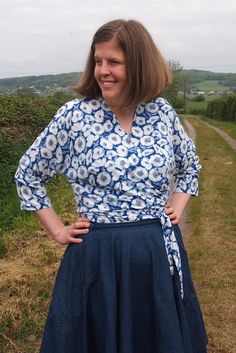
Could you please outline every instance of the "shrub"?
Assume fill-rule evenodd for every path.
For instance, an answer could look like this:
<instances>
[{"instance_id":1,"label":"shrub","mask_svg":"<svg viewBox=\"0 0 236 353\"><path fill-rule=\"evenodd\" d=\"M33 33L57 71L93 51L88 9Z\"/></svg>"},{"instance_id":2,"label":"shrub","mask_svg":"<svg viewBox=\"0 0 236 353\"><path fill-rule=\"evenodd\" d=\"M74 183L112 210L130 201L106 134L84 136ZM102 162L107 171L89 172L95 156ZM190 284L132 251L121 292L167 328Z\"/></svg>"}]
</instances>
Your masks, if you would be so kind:
<instances>
[{"instance_id":1,"label":"shrub","mask_svg":"<svg viewBox=\"0 0 236 353\"><path fill-rule=\"evenodd\" d=\"M236 121L236 94L224 97L211 101L209 101L207 106L206 115L210 118L217 120L232 121Z\"/></svg>"}]
</instances>

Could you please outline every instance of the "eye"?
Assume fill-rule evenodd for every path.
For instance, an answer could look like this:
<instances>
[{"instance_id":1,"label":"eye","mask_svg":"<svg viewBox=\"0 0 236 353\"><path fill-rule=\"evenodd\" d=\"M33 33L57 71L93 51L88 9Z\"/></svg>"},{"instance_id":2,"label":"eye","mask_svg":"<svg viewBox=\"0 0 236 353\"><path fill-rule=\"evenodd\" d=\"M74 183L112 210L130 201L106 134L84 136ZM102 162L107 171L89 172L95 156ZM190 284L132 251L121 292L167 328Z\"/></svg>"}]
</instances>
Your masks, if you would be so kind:
<instances>
[{"instance_id":1,"label":"eye","mask_svg":"<svg viewBox=\"0 0 236 353\"><path fill-rule=\"evenodd\" d=\"M97 66L101 65L101 60L97 58L95 58L94 60L95 62L96 67Z\"/></svg>"},{"instance_id":2,"label":"eye","mask_svg":"<svg viewBox=\"0 0 236 353\"><path fill-rule=\"evenodd\" d=\"M112 59L111 62L112 65L118 65L119 63L119 61L115 59Z\"/></svg>"}]
</instances>

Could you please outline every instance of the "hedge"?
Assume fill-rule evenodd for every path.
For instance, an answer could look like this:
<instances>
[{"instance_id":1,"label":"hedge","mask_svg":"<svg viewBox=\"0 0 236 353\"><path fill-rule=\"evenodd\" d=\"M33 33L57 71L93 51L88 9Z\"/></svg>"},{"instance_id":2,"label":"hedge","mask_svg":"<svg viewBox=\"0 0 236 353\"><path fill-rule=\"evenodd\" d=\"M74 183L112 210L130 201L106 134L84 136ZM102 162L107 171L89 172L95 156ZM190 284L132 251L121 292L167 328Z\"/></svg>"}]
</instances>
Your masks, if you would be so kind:
<instances>
[{"instance_id":1,"label":"hedge","mask_svg":"<svg viewBox=\"0 0 236 353\"><path fill-rule=\"evenodd\" d=\"M206 115L210 118L217 120L229 121L233 121L236 122L236 94L232 95L211 101L209 101L207 107L206 111Z\"/></svg>"}]
</instances>

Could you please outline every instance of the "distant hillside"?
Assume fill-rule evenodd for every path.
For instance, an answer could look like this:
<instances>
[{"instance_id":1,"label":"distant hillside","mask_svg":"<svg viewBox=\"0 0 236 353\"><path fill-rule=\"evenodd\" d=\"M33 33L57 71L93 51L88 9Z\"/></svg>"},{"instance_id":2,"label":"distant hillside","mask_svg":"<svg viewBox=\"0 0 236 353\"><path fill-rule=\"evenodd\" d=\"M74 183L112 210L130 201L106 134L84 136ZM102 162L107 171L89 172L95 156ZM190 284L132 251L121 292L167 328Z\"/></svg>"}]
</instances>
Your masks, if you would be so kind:
<instances>
[{"instance_id":1,"label":"distant hillside","mask_svg":"<svg viewBox=\"0 0 236 353\"><path fill-rule=\"evenodd\" d=\"M209 71L195 70L183 70L179 73L179 76L182 80L186 80L189 85L194 86L201 88L201 83L205 82L206 81L214 81L218 83L220 85L226 88L236 88L236 73L217 73Z\"/></svg>"},{"instance_id":2,"label":"distant hillside","mask_svg":"<svg viewBox=\"0 0 236 353\"><path fill-rule=\"evenodd\" d=\"M11 78L0 79L0 91L14 93L18 88L33 87L39 93L44 94L47 92L58 90L67 90L74 86L78 81L81 75L81 72L74 72L70 73L51 75L28 76ZM236 88L236 73L216 73L208 71L196 70L183 70L179 72L179 76L181 81L186 81L188 87L194 87L198 89L204 89L207 81L212 90L212 87L217 86L217 89L221 91L226 90L230 88Z\"/></svg>"},{"instance_id":3,"label":"distant hillside","mask_svg":"<svg viewBox=\"0 0 236 353\"><path fill-rule=\"evenodd\" d=\"M72 87L77 83L80 77L81 73L77 72L73 73L67 73L52 75L27 76L21 77L16 77L10 78L0 79L0 90L5 91L3 92L10 91L14 91L20 88L32 87L36 90L44 92L46 90L55 90L59 88L63 89Z\"/></svg>"}]
</instances>

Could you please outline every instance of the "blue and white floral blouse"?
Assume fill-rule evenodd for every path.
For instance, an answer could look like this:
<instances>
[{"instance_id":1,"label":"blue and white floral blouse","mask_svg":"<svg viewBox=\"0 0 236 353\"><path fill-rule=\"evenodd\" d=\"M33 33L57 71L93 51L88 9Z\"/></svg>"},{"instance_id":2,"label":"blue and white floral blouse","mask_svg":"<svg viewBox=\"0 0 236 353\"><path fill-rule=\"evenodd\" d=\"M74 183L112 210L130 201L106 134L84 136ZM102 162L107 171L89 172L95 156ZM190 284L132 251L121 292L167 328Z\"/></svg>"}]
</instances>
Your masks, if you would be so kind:
<instances>
[{"instance_id":1,"label":"blue and white floral blouse","mask_svg":"<svg viewBox=\"0 0 236 353\"><path fill-rule=\"evenodd\" d=\"M154 218L159 218L162 224L166 249L170 264L171 272L173 272L173 259L182 279L181 263L178 246L169 218L165 213L165 205L169 197L172 174L174 179L174 192L182 192L194 195L198 194L198 173L200 169L199 160L195 153L195 146L184 130L173 108L162 98L158 98L147 104L141 104L137 106L130 135L124 131L113 113L102 99L76 99L63 105L46 128L22 157L16 175L17 188L21 203L21 208L25 210L37 210L52 206L44 185L56 174L65 175L73 189L80 216L86 216L93 222L123 222Z\"/></svg>"}]
</instances>

